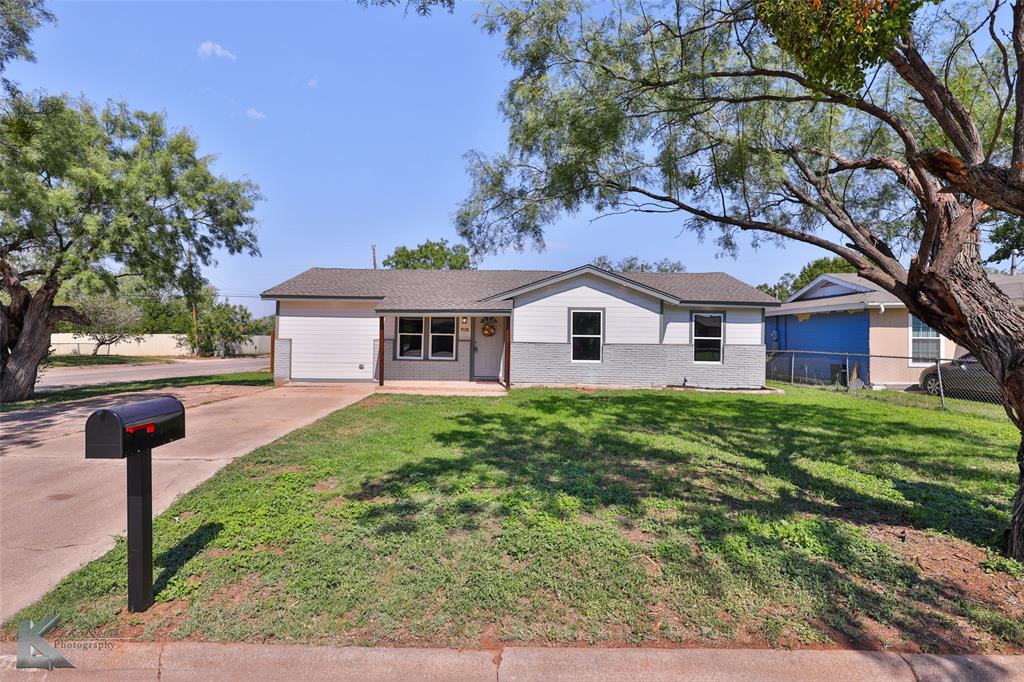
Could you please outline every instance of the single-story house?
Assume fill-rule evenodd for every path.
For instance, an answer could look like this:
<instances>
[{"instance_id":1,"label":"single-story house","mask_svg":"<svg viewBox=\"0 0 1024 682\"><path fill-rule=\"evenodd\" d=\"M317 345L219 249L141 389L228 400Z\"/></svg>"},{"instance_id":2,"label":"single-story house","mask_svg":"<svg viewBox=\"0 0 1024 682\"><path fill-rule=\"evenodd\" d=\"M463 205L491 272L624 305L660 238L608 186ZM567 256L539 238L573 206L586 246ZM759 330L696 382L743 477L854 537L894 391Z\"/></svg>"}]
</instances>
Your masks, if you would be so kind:
<instances>
[{"instance_id":1,"label":"single-story house","mask_svg":"<svg viewBox=\"0 0 1024 682\"><path fill-rule=\"evenodd\" d=\"M852 354L851 363L855 365L858 378L875 386L905 386L917 383L924 368L934 365L936 359L951 360L967 354L966 349L958 346L909 313L904 303L868 280L850 273L831 273L821 275L793 294L780 306L766 311L765 340L768 351L811 351L830 354L815 358L811 353L797 354L795 364L791 353L783 353L773 360L771 372L786 375L794 368L797 375L809 374L818 379L834 379L836 367L845 362L841 355ZM993 274L988 277L1012 299L1024 308L1024 277Z\"/></svg>"},{"instance_id":2,"label":"single-story house","mask_svg":"<svg viewBox=\"0 0 1024 682\"><path fill-rule=\"evenodd\" d=\"M482 270L442 271L313 268L262 293L263 299L276 301L274 356L275 381L328 381L500 381L506 385L551 385L684 386L719 388L753 388L763 386L765 375L764 312L780 304L777 300L724 273L613 273L588 265L566 271Z\"/></svg>"}]
</instances>

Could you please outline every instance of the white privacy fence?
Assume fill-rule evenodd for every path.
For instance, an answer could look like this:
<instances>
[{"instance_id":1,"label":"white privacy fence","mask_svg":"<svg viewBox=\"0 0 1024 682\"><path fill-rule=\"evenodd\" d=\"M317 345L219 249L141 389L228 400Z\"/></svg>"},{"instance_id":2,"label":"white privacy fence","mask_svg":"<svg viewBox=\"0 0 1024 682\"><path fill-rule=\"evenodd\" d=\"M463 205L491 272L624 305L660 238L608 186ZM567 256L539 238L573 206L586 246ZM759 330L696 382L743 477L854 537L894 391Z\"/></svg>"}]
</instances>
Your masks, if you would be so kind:
<instances>
[{"instance_id":1,"label":"white privacy fence","mask_svg":"<svg viewBox=\"0 0 1024 682\"><path fill-rule=\"evenodd\" d=\"M182 342L182 336L177 334L151 334L143 336L139 341L132 340L101 347L99 353L103 355L157 356L181 356L190 354L188 344ZM91 355L96 343L89 337L68 333L56 333L51 335L50 344L54 355ZM258 355L269 354L271 345L271 337L267 335L254 335L244 342L233 347L231 353L237 355Z\"/></svg>"}]
</instances>

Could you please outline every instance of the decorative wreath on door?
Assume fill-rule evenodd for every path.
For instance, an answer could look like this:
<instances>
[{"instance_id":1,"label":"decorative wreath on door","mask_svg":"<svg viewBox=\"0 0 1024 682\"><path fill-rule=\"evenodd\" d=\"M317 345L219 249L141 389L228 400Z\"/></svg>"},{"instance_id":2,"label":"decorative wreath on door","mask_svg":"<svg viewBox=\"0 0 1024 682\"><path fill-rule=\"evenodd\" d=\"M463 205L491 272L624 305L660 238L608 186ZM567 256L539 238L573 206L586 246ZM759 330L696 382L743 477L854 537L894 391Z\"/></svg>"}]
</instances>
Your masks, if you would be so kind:
<instances>
[{"instance_id":1,"label":"decorative wreath on door","mask_svg":"<svg viewBox=\"0 0 1024 682\"><path fill-rule=\"evenodd\" d=\"M490 337L495 335L497 327L497 319L494 317L485 317L481 319L481 332L483 336Z\"/></svg>"}]
</instances>

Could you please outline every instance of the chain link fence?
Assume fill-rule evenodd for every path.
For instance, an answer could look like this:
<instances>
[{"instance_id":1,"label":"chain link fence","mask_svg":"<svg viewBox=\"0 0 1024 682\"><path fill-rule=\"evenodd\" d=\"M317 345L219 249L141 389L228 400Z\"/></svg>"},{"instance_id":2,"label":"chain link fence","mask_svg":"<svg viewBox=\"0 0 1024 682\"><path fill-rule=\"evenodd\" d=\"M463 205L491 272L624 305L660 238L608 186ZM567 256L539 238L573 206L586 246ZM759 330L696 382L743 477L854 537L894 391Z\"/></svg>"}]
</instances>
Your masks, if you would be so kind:
<instances>
[{"instance_id":1,"label":"chain link fence","mask_svg":"<svg viewBox=\"0 0 1024 682\"><path fill-rule=\"evenodd\" d=\"M934 359L847 353L788 351L769 351L767 355L766 376L769 381L819 387L846 392L862 397L900 404L936 409L946 409L1005 418L996 382L982 366L970 356L952 359Z\"/></svg>"}]
</instances>

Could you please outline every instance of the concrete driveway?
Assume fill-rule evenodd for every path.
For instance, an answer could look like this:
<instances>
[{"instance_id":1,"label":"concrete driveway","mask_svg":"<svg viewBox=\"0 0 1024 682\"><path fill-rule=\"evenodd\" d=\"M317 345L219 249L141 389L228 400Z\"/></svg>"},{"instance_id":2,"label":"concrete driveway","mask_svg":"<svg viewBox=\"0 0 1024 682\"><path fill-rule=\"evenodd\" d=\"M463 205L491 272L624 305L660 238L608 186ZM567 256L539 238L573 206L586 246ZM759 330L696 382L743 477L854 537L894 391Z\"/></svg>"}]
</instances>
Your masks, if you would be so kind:
<instances>
[{"instance_id":1,"label":"concrete driveway","mask_svg":"<svg viewBox=\"0 0 1024 682\"><path fill-rule=\"evenodd\" d=\"M372 384L343 385L270 388L237 386L195 386L178 389L124 394L0 414L0 620L6 619L41 596L72 570L102 555L114 545L114 537L126 533L126 473L124 460L84 460L84 430L85 417L99 406L162 395L177 395L186 406L186 439L153 450L153 514L161 513L179 496L195 487L235 458L371 394Z\"/></svg>"},{"instance_id":2,"label":"concrete driveway","mask_svg":"<svg viewBox=\"0 0 1024 682\"><path fill-rule=\"evenodd\" d=\"M226 373L256 371L269 369L269 358L263 357L247 358L219 358L185 359L174 360L168 363L157 363L84 367L56 367L45 370L37 384L37 389L44 390L121 382L140 381L165 378L195 376L205 376Z\"/></svg>"}]
</instances>

